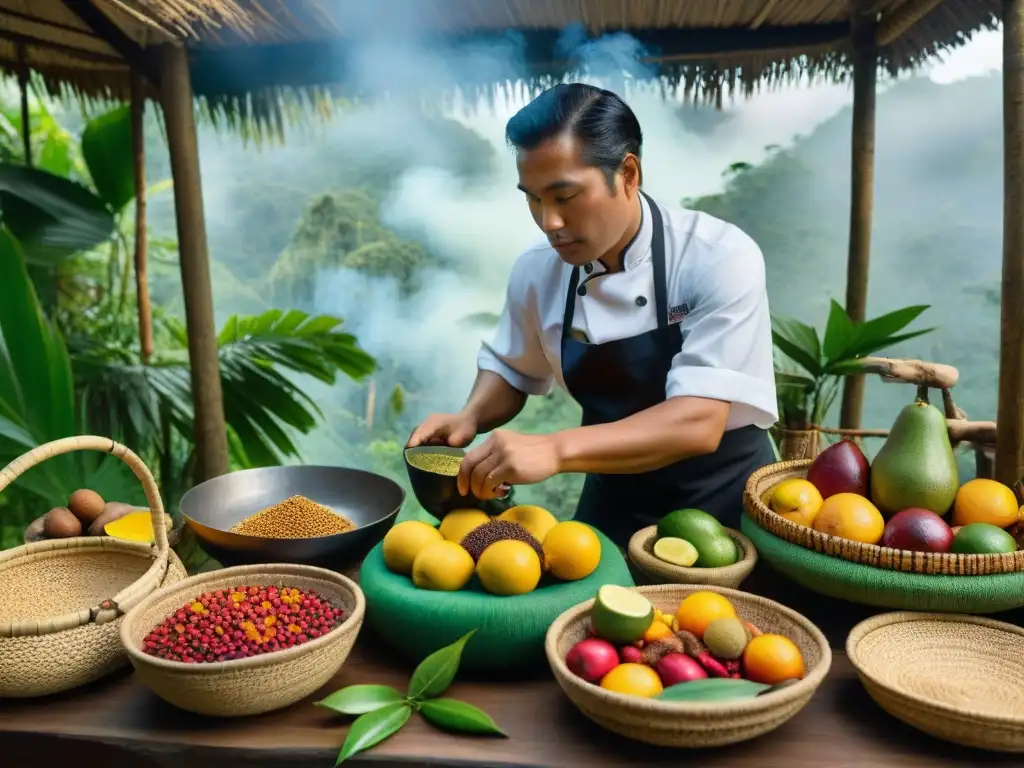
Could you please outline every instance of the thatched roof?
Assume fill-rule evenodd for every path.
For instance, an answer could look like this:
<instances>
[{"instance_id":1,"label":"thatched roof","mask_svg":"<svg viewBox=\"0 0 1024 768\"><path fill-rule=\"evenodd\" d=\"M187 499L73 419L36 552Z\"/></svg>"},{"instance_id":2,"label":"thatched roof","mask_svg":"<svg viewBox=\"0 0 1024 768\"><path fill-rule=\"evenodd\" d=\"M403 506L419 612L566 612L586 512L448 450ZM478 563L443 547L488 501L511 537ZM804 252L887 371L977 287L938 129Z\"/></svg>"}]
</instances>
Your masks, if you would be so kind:
<instances>
[{"instance_id":1,"label":"thatched roof","mask_svg":"<svg viewBox=\"0 0 1024 768\"><path fill-rule=\"evenodd\" d=\"M194 91L218 112L269 123L279 120L285 94L316 95L322 89L352 93L397 86L401 82L417 90L448 91L454 86L490 89L495 83L522 78L536 88L603 57L630 64L636 76L669 89L681 86L694 97L709 99L802 77L841 81L850 71L851 8L859 1L876 14L880 64L892 73L917 66L930 57L964 44L976 30L998 26L1003 0L568 0L0 0L0 70L16 71L22 62L44 77L52 91L62 84L86 95L124 97L128 92L129 61L150 63L144 52L156 44L184 41L191 50ZM599 52L584 43L600 35L627 31L640 47ZM462 63L439 70L415 55L431 48L444 49L448 60Z\"/></svg>"}]
</instances>

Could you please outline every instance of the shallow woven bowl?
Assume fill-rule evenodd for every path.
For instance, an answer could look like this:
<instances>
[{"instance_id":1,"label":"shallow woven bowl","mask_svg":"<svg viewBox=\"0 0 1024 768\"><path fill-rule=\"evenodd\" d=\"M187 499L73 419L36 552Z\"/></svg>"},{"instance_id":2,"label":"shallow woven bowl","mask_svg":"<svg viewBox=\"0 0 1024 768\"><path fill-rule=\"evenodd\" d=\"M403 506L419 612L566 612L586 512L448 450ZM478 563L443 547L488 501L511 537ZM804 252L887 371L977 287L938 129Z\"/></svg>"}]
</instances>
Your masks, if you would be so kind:
<instances>
[{"instance_id":1,"label":"shallow woven bowl","mask_svg":"<svg viewBox=\"0 0 1024 768\"><path fill-rule=\"evenodd\" d=\"M771 464L752 474L745 487L744 504L747 513L757 525L778 537L799 546L849 561L883 569L924 574L967 575L971 576L1024 572L1024 550L1006 554L967 555L959 554L914 552L860 543L822 533L790 521L772 512L762 500L763 496L781 481L791 478L805 478L812 461L803 460Z\"/></svg>"},{"instance_id":2,"label":"shallow woven bowl","mask_svg":"<svg viewBox=\"0 0 1024 768\"><path fill-rule=\"evenodd\" d=\"M904 722L938 738L971 747L1006 752L1024 752L1024 630L1006 623L967 615L900 612L871 617L854 627L847 639L846 651L868 693L885 711Z\"/></svg>"},{"instance_id":3,"label":"shallow woven bowl","mask_svg":"<svg viewBox=\"0 0 1024 768\"><path fill-rule=\"evenodd\" d=\"M804 656L807 674L800 682L763 696L729 702L666 702L611 692L582 680L568 670L564 658L573 645L587 636L591 600L569 609L552 624L546 636L545 651L554 676L562 689L585 716L605 729L634 740L661 746L697 748L721 746L751 739L773 730L791 718L805 706L829 671L832 656L827 640L818 628L803 616L780 604L755 595L716 586L671 584L638 588L658 609L674 612L685 597L699 590L714 591L728 598L741 616L766 633L780 633L792 639L800 648Z\"/></svg>"},{"instance_id":4,"label":"shallow woven bowl","mask_svg":"<svg viewBox=\"0 0 1024 768\"><path fill-rule=\"evenodd\" d=\"M229 717L259 714L288 706L310 695L326 684L344 664L355 642L364 618L365 604L362 591L354 581L332 571L304 565L272 564L233 567L200 575L150 595L126 616L120 630L121 638L138 678L164 700L182 709L204 715ZM161 659L141 652L141 644L146 635L170 614L203 592L230 588L238 585L291 587L316 590L346 611L343 623L327 634L299 646L255 657L215 663L189 664Z\"/></svg>"},{"instance_id":5,"label":"shallow woven bowl","mask_svg":"<svg viewBox=\"0 0 1024 768\"><path fill-rule=\"evenodd\" d=\"M657 538L657 526L650 526L639 530L631 537L628 547L628 557L633 566L652 583L708 584L731 588L736 588L750 575L758 559L757 551L751 541L738 531L726 527L726 531L743 553L742 558L732 565L715 568L685 567L677 566L661 560L654 555L653 548Z\"/></svg>"}]
</instances>

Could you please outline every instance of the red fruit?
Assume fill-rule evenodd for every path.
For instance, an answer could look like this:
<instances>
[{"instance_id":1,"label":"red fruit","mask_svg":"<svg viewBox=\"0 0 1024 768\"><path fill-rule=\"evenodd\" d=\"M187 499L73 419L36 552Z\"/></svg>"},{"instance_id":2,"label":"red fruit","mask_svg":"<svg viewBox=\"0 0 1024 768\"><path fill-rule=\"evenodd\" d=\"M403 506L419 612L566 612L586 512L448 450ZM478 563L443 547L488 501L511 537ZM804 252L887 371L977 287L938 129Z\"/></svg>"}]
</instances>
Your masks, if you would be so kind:
<instances>
[{"instance_id":1,"label":"red fruit","mask_svg":"<svg viewBox=\"0 0 1024 768\"><path fill-rule=\"evenodd\" d=\"M869 498L870 478L870 464L859 447L853 442L845 439L821 451L809 468L806 479L819 490L823 499L839 493L853 493Z\"/></svg>"},{"instance_id":2,"label":"red fruit","mask_svg":"<svg viewBox=\"0 0 1024 768\"><path fill-rule=\"evenodd\" d=\"M940 516L929 510L921 508L908 508L897 513L885 524L881 546L904 550L939 553L949 552L954 538L954 532Z\"/></svg>"},{"instance_id":3,"label":"red fruit","mask_svg":"<svg viewBox=\"0 0 1024 768\"><path fill-rule=\"evenodd\" d=\"M614 645L607 641L600 638L588 637L572 647L566 657L566 664L573 673L585 680L592 683L599 683L604 676L619 664L619 654Z\"/></svg>"},{"instance_id":4,"label":"red fruit","mask_svg":"<svg viewBox=\"0 0 1024 768\"><path fill-rule=\"evenodd\" d=\"M707 673L699 663L690 657L682 653L671 653L661 657L656 666L656 670L665 688L674 685L708 677Z\"/></svg>"},{"instance_id":5,"label":"red fruit","mask_svg":"<svg viewBox=\"0 0 1024 768\"><path fill-rule=\"evenodd\" d=\"M620 658L623 663L643 663L643 654L641 650L631 645L621 647L620 652Z\"/></svg>"}]
</instances>

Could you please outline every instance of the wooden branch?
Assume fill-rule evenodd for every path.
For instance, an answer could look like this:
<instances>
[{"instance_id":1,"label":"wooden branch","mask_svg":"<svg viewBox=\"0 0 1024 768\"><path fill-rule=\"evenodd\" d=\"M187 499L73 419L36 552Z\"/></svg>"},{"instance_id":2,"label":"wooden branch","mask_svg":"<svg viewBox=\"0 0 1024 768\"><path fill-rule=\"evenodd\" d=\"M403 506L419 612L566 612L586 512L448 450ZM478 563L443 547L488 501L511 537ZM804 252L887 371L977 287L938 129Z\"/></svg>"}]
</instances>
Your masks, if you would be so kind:
<instances>
[{"instance_id":1,"label":"wooden branch","mask_svg":"<svg viewBox=\"0 0 1024 768\"><path fill-rule=\"evenodd\" d=\"M997 438L997 423L989 421L977 421L947 420L947 429L952 443L967 442L978 445L994 445Z\"/></svg>"},{"instance_id":2,"label":"wooden branch","mask_svg":"<svg viewBox=\"0 0 1024 768\"><path fill-rule=\"evenodd\" d=\"M89 0L62 0L63 4L121 56L130 67L142 73L151 84L159 88L159 71L141 47L127 35Z\"/></svg>"},{"instance_id":3,"label":"wooden branch","mask_svg":"<svg viewBox=\"0 0 1024 768\"><path fill-rule=\"evenodd\" d=\"M877 45L881 47L889 45L904 34L923 18L935 9L944 0L910 0L884 16L878 21L875 37Z\"/></svg>"},{"instance_id":4,"label":"wooden branch","mask_svg":"<svg viewBox=\"0 0 1024 768\"><path fill-rule=\"evenodd\" d=\"M147 244L147 210L144 131L145 99L145 89L141 73L133 69L130 75L130 108L133 150L133 170L136 196L134 258L137 299L137 306L141 360L144 366L148 364L154 350L153 321L148 283Z\"/></svg>"},{"instance_id":5,"label":"wooden branch","mask_svg":"<svg viewBox=\"0 0 1024 768\"><path fill-rule=\"evenodd\" d=\"M860 360L866 373L879 375L883 381L913 384L939 389L950 389L956 385L960 373L955 367L941 364L918 361L877 357L865 357Z\"/></svg>"}]
</instances>

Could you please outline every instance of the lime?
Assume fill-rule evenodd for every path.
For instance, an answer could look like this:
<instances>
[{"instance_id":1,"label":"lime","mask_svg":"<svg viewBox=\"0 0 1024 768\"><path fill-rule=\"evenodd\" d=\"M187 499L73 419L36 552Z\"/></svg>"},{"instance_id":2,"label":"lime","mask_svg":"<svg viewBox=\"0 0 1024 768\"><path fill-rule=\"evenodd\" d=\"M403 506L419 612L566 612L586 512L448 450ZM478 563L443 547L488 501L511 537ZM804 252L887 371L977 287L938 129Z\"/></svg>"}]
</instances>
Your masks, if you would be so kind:
<instances>
[{"instance_id":1,"label":"lime","mask_svg":"<svg viewBox=\"0 0 1024 768\"><path fill-rule=\"evenodd\" d=\"M698 549L699 557L695 566L705 568L713 568L729 566L737 562L740 557L737 545L727 534L720 535L703 541Z\"/></svg>"},{"instance_id":2,"label":"lime","mask_svg":"<svg viewBox=\"0 0 1024 768\"><path fill-rule=\"evenodd\" d=\"M615 585L604 585L599 589L590 613L593 628L597 635L611 642L619 644L631 643L642 637L653 621L654 608L648 599L636 591Z\"/></svg>"},{"instance_id":3,"label":"lime","mask_svg":"<svg viewBox=\"0 0 1024 768\"><path fill-rule=\"evenodd\" d=\"M723 527L716 518L707 513L697 509L681 509L669 513L660 520L657 527L658 538L670 537L683 539L694 545L700 551L700 546L697 541L703 541L724 534Z\"/></svg>"},{"instance_id":4,"label":"lime","mask_svg":"<svg viewBox=\"0 0 1024 768\"><path fill-rule=\"evenodd\" d=\"M988 554L1011 553L1017 550L1015 538L1004 530L994 525L987 523L972 523L962 527L956 534L952 543L950 552L962 554Z\"/></svg>"},{"instance_id":5,"label":"lime","mask_svg":"<svg viewBox=\"0 0 1024 768\"><path fill-rule=\"evenodd\" d=\"M656 540L653 549L654 556L675 566L690 567L697 561L699 554L692 544L684 539L673 537L667 537Z\"/></svg>"}]
</instances>

